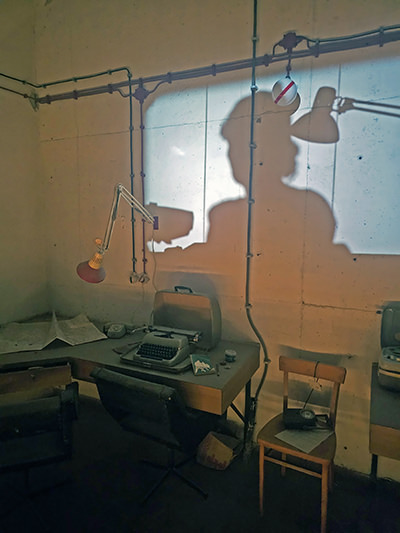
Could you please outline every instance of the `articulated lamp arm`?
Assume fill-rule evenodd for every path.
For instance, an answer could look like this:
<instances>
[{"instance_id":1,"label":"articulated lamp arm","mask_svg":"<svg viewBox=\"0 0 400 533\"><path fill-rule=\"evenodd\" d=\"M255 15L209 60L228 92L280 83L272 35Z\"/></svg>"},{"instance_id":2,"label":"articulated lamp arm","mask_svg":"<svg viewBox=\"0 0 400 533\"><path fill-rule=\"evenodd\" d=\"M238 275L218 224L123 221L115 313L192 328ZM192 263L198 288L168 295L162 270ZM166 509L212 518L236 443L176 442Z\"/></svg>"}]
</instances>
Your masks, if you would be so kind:
<instances>
[{"instance_id":1,"label":"articulated lamp arm","mask_svg":"<svg viewBox=\"0 0 400 533\"><path fill-rule=\"evenodd\" d=\"M114 195L105 233L103 240L99 239L95 240L98 249L94 254L90 260L80 263L77 268L78 275L85 281L92 283L99 283L105 279L106 274L102 264L104 253L108 250L118 210L120 199L122 198L134 209L140 213L145 221L154 225L154 218L144 206L121 184L117 184L114 189Z\"/></svg>"}]
</instances>

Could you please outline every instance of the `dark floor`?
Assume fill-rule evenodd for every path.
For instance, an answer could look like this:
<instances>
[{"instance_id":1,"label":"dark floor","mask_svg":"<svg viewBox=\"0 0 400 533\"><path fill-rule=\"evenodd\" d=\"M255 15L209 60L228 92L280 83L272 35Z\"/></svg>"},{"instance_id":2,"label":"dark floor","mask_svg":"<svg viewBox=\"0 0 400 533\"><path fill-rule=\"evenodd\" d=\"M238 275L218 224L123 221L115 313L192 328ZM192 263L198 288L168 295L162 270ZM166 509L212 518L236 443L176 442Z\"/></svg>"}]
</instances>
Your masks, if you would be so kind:
<instances>
[{"instance_id":1,"label":"dark floor","mask_svg":"<svg viewBox=\"0 0 400 533\"><path fill-rule=\"evenodd\" d=\"M139 503L141 496L159 476L160 472L142 463L137 459L162 457L160 448L122 431L97 401L84 398L81 404L80 418L76 424L74 457L71 462L43 467L32 474L32 487L37 489L69 478L69 482L35 497L33 508L17 499L14 489L21 486L21 474L5 476L0 480L0 514L15 506L0 523L0 533L28 533L45 531L61 533L145 533L149 532L232 533L258 532L281 533L313 533L319 531L319 480L289 470L285 478L280 477L279 468L271 464L266 464L265 516L261 518L258 512L258 460L256 452L248 459L238 458L224 471L212 470L192 462L184 466L183 471L209 492L207 501L176 477L170 477L143 507ZM352 475L339 468L335 474L335 488L329 499L328 522L328 533L400 533L400 485L386 480L380 480L376 487L365 477Z\"/></svg>"}]
</instances>

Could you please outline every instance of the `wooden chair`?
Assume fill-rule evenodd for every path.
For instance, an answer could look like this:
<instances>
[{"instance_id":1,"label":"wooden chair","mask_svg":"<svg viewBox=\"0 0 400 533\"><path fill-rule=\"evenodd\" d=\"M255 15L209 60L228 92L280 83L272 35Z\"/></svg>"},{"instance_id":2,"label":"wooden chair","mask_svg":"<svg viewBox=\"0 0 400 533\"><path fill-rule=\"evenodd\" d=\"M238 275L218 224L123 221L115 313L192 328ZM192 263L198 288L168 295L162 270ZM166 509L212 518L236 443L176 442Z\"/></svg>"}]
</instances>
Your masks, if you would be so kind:
<instances>
[{"instance_id":1,"label":"wooden chair","mask_svg":"<svg viewBox=\"0 0 400 533\"><path fill-rule=\"evenodd\" d=\"M346 372L345 368L329 365L322 363L290 358L281 356L279 360L279 368L283 373L283 412L288 408L289 374L295 374L312 377L317 381L323 380L326 384L330 381L331 394L328 419L328 424L333 433L325 440L314 448L310 453L306 453L279 439L275 436L285 429L282 413L276 416L263 427L258 434L259 454L259 496L260 514L263 515L264 462L269 461L281 466L281 472L283 476L287 467L321 479L321 533L326 533L328 490L332 488L334 459L336 447L335 423L340 385L344 383ZM313 470L304 461L315 464Z\"/></svg>"}]
</instances>

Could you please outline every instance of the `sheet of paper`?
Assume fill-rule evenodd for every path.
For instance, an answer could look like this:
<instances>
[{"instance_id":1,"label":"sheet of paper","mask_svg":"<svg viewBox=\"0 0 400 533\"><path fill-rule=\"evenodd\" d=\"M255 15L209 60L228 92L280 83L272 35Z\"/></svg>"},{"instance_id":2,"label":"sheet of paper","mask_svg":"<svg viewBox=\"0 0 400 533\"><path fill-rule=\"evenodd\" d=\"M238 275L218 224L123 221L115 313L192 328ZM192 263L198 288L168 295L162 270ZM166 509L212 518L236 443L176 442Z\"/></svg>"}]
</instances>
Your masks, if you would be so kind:
<instances>
[{"instance_id":1,"label":"sheet of paper","mask_svg":"<svg viewBox=\"0 0 400 533\"><path fill-rule=\"evenodd\" d=\"M58 321L57 322L57 338L71 345L76 345L94 341L107 338L107 336L100 331L83 313L74 318Z\"/></svg>"},{"instance_id":2,"label":"sheet of paper","mask_svg":"<svg viewBox=\"0 0 400 533\"><path fill-rule=\"evenodd\" d=\"M57 319L54 312L51 321L22 323L10 323L4 326L0 330L0 354L11 353L22 351L30 351L41 350L55 340L58 339L71 345L81 344L107 338L85 315L81 314L76 317L71 319L61 320Z\"/></svg>"},{"instance_id":3,"label":"sheet of paper","mask_svg":"<svg viewBox=\"0 0 400 533\"><path fill-rule=\"evenodd\" d=\"M310 452L332 434L334 432L332 430L318 429L312 429L310 430L285 430L275 435L277 438L293 446L306 453Z\"/></svg>"}]
</instances>

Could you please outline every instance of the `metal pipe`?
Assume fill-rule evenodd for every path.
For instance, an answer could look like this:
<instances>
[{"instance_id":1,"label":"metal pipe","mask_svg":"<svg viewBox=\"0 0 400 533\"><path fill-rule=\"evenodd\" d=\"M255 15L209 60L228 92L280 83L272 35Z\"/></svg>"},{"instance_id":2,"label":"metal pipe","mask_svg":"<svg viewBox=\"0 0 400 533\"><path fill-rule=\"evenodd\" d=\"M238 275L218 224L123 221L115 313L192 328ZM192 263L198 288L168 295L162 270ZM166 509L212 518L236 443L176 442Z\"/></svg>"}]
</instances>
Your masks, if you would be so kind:
<instances>
[{"instance_id":1,"label":"metal pipe","mask_svg":"<svg viewBox=\"0 0 400 533\"><path fill-rule=\"evenodd\" d=\"M273 63L309 57L317 57L323 54L363 48L374 46L382 46L387 43L400 41L400 26L392 26L375 30L375 33L343 37L332 40L307 40L316 43L302 50L292 50L291 53L285 52L280 54L264 55L258 57L211 65L204 67L134 79L106 85L39 97L35 98L38 104L49 104L56 101L65 100L108 93L114 91L118 91L129 86L129 84L140 86L151 83L160 82L170 82L204 77L261 66L268 66Z\"/></svg>"}]
</instances>

